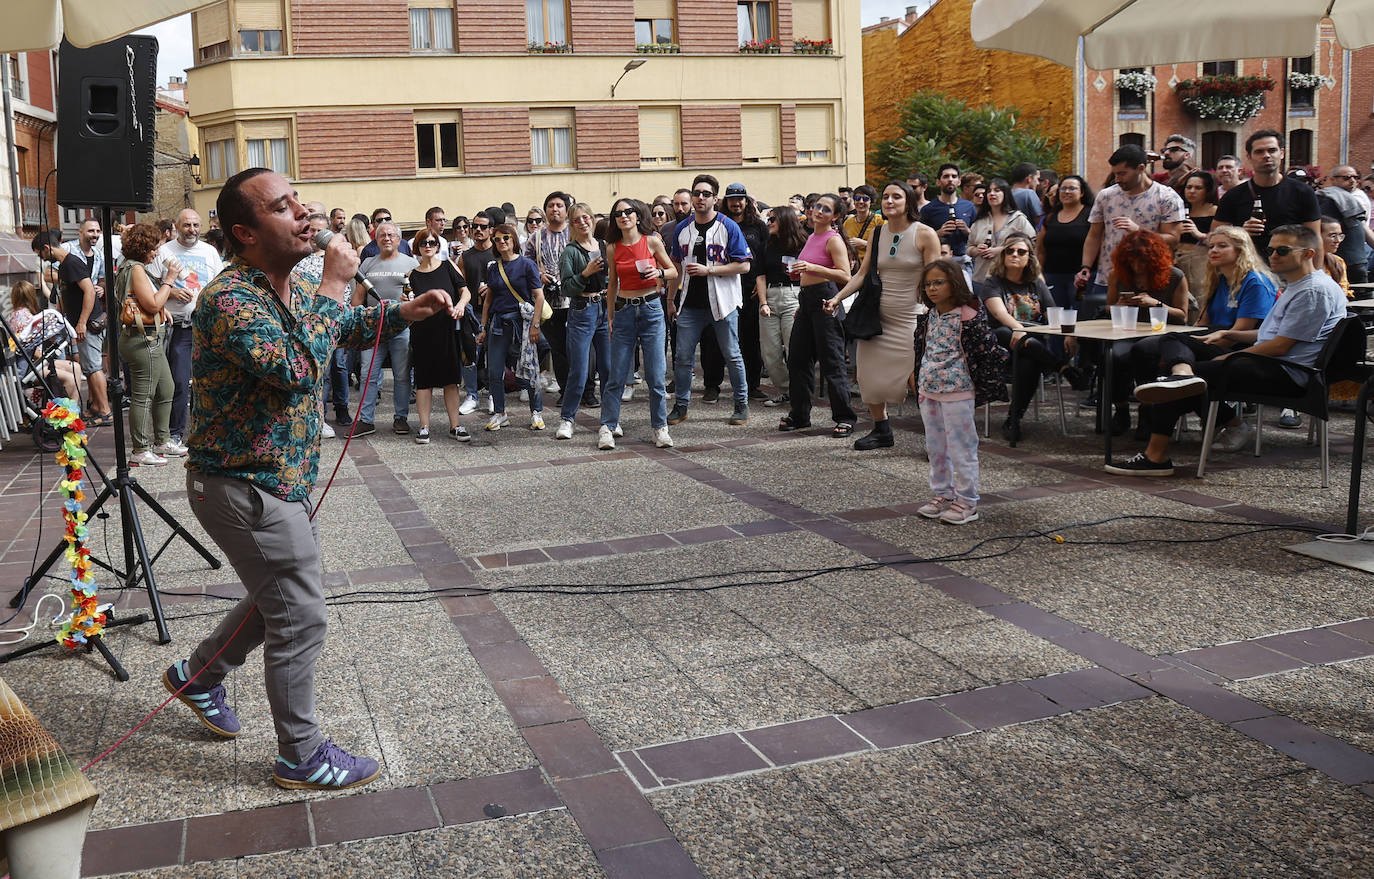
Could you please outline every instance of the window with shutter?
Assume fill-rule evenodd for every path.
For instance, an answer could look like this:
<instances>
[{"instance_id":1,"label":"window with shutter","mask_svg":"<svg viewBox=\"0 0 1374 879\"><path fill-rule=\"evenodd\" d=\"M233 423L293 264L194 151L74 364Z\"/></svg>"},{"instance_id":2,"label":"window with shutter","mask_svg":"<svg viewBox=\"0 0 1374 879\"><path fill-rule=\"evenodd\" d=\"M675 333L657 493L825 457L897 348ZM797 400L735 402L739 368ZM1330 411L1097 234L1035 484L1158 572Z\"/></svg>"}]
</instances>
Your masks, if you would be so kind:
<instances>
[{"instance_id":1,"label":"window with shutter","mask_svg":"<svg viewBox=\"0 0 1374 879\"><path fill-rule=\"evenodd\" d=\"M741 107L741 133L742 161L746 164L779 164L781 155L778 106L774 105L761 105Z\"/></svg>"},{"instance_id":2,"label":"window with shutter","mask_svg":"<svg viewBox=\"0 0 1374 879\"><path fill-rule=\"evenodd\" d=\"M537 109L530 111L531 156L533 169L538 170L573 167L575 159L573 137L573 111L569 109Z\"/></svg>"},{"instance_id":3,"label":"window with shutter","mask_svg":"<svg viewBox=\"0 0 1374 879\"><path fill-rule=\"evenodd\" d=\"M677 107L640 107L639 112L640 167L648 168L679 167L681 163L680 140L680 113Z\"/></svg>"},{"instance_id":4,"label":"window with shutter","mask_svg":"<svg viewBox=\"0 0 1374 879\"><path fill-rule=\"evenodd\" d=\"M792 7L794 40L826 41L831 39L829 0L793 0Z\"/></svg>"},{"instance_id":5,"label":"window with shutter","mask_svg":"<svg viewBox=\"0 0 1374 879\"><path fill-rule=\"evenodd\" d=\"M206 61L228 56L231 52L229 39L230 31L228 4L222 2L193 13L193 27L195 34L198 61Z\"/></svg>"},{"instance_id":6,"label":"window with shutter","mask_svg":"<svg viewBox=\"0 0 1374 879\"><path fill-rule=\"evenodd\" d=\"M796 110L796 148L798 164L831 164L834 139L833 130L833 113L831 105L797 105Z\"/></svg>"},{"instance_id":7,"label":"window with shutter","mask_svg":"<svg viewBox=\"0 0 1374 879\"><path fill-rule=\"evenodd\" d=\"M235 15L239 36L239 51L248 54L281 54L283 50L283 10L281 0L236 0Z\"/></svg>"}]
</instances>

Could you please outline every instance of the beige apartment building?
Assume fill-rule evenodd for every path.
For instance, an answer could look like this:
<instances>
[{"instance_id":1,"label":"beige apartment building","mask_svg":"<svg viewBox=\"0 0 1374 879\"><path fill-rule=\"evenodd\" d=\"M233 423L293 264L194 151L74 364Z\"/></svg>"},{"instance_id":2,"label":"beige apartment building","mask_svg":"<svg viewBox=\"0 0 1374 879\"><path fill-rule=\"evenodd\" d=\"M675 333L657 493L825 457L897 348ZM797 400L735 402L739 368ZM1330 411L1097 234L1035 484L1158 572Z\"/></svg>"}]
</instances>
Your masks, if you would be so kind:
<instances>
[{"instance_id":1,"label":"beige apartment building","mask_svg":"<svg viewBox=\"0 0 1374 879\"><path fill-rule=\"evenodd\" d=\"M521 211L561 188L603 212L621 194L645 198L689 184L692 174L710 171L724 183L739 180L764 201L863 182L864 148L859 3L851 0L536 0L228 0L194 14L195 65L189 73L190 117L198 132L202 182L193 197L207 217L223 181L240 168L270 166L298 183L301 196L364 213L384 204L399 220L416 224L430 205L443 205L451 217L510 200Z\"/></svg>"}]
</instances>

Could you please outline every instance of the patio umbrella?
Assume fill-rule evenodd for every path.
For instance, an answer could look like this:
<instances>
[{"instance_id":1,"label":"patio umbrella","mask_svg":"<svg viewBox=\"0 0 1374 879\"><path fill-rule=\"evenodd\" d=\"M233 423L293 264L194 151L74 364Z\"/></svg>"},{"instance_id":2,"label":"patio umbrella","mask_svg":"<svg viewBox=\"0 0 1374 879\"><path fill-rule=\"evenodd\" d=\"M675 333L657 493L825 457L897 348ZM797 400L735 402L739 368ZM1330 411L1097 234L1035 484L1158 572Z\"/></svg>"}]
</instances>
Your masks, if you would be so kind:
<instances>
[{"instance_id":1,"label":"patio umbrella","mask_svg":"<svg viewBox=\"0 0 1374 879\"><path fill-rule=\"evenodd\" d=\"M1107 69L1210 60L1273 57L1303 57L1311 54L1318 23L1324 18L1332 19L1338 41L1349 50L1374 44L1374 0L1243 0L1234 4L1209 0L975 0L971 12L971 34L976 46L1039 56L1072 67L1076 62L1078 37L1084 37L1084 61L1090 69Z\"/></svg>"},{"instance_id":2,"label":"patio umbrella","mask_svg":"<svg viewBox=\"0 0 1374 879\"><path fill-rule=\"evenodd\" d=\"M37 273L39 266L37 256L31 249L30 240L12 234L0 232L0 276L19 275Z\"/></svg>"},{"instance_id":3,"label":"patio umbrella","mask_svg":"<svg viewBox=\"0 0 1374 879\"><path fill-rule=\"evenodd\" d=\"M0 53L41 50L56 47L64 35L76 46L85 47L106 42L153 24L211 4L209 0L0 0L0 19L7 23L0 37Z\"/></svg>"}]
</instances>

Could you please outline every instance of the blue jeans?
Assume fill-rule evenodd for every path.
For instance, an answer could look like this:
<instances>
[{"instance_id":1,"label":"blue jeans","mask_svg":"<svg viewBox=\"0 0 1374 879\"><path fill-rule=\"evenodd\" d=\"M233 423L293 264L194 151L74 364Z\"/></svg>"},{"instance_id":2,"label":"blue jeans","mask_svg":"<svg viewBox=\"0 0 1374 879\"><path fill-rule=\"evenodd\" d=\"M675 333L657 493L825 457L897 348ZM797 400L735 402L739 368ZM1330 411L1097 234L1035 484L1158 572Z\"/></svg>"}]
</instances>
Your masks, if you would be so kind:
<instances>
[{"instance_id":1,"label":"blue jeans","mask_svg":"<svg viewBox=\"0 0 1374 879\"><path fill-rule=\"evenodd\" d=\"M478 366L480 359L480 349L475 348L472 354L472 363L462 363L461 368L462 383L468 395L475 398L479 389ZM468 305L466 309L467 315L471 317L476 321L476 316L472 305ZM460 339L460 348L462 343Z\"/></svg>"},{"instance_id":2,"label":"blue jeans","mask_svg":"<svg viewBox=\"0 0 1374 879\"><path fill-rule=\"evenodd\" d=\"M567 383L562 392L561 418L571 420L575 417L588 380L588 353L591 348L595 348L597 359L597 369L603 393L606 389L610 364L610 340L605 308L605 299L601 302L589 304L580 309L570 307L567 312L565 339L568 366Z\"/></svg>"},{"instance_id":3,"label":"blue jeans","mask_svg":"<svg viewBox=\"0 0 1374 879\"><path fill-rule=\"evenodd\" d=\"M706 328L712 325L720 349L728 368L736 406L747 405L748 391L744 364L738 341L738 308L719 320L714 320L710 309L684 308L677 313L677 345L675 355L675 396L678 403L684 406L689 404L695 351Z\"/></svg>"},{"instance_id":4,"label":"blue jeans","mask_svg":"<svg viewBox=\"0 0 1374 879\"><path fill-rule=\"evenodd\" d=\"M176 437L186 436L189 405L189 388L191 373L192 343L193 332L189 323L184 325L173 323L166 354L174 385L169 424L170 434Z\"/></svg>"},{"instance_id":5,"label":"blue jeans","mask_svg":"<svg viewBox=\"0 0 1374 879\"><path fill-rule=\"evenodd\" d=\"M329 371L329 379L331 388L330 401L336 407L341 406L346 408L348 404L349 384L349 349L337 348L331 353Z\"/></svg>"},{"instance_id":6,"label":"blue jeans","mask_svg":"<svg viewBox=\"0 0 1374 879\"><path fill-rule=\"evenodd\" d=\"M510 350L521 346L521 334L528 331L518 312L492 316L487 331L486 344L489 373L489 382L494 414L505 414L505 400L504 372ZM518 385L529 392L529 407L531 412L542 412L542 389L539 382L535 382L533 388L527 381L519 380Z\"/></svg>"},{"instance_id":7,"label":"blue jeans","mask_svg":"<svg viewBox=\"0 0 1374 879\"><path fill-rule=\"evenodd\" d=\"M666 354L666 328L661 298L641 304L624 306L615 313L610 339L610 368L608 377L603 386L601 413L603 426L614 428L620 420L622 390L633 368L635 347L640 347L642 362L642 372L650 392L650 426L656 429L667 426L667 402L665 386Z\"/></svg>"},{"instance_id":8,"label":"blue jeans","mask_svg":"<svg viewBox=\"0 0 1374 879\"><path fill-rule=\"evenodd\" d=\"M395 417L405 419L408 415L411 383L410 378L409 347L410 335L408 327L383 344L390 353L395 409ZM374 416L380 388L381 374L379 347L363 351L362 373L365 378L371 375L363 394L358 417L365 423L375 423Z\"/></svg>"}]
</instances>

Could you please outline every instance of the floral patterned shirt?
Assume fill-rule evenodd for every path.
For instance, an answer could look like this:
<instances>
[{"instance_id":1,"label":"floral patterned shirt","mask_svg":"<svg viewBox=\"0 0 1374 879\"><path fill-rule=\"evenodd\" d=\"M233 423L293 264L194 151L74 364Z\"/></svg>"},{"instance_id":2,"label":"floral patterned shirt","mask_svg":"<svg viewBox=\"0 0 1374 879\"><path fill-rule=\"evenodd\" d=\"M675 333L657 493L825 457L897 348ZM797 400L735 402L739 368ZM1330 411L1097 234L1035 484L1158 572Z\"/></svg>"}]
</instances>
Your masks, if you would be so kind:
<instances>
[{"instance_id":1,"label":"floral patterned shirt","mask_svg":"<svg viewBox=\"0 0 1374 879\"><path fill-rule=\"evenodd\" d=\"M192 420L187 467L204 473L249 481L288 502L305 499L313 488L318 469L322 387L333 347L368 348L376 337L381 308L345 308L328 297L317 295L318 283L294 271L290 277L290 308L281 302L262 271L236 258L205 288L193 313ZM408 325L394 305L385 308L383 339L390 338Z\"/></svg>"},{"instance_id":2,"label":"floral patterned shirt","mask_svg":"<svg viewBox=\"0 0 1374 879\"><path fill-rule=\"evenodd\" d=\"M1107 187L1098 194L1093 203L1089 218L1090 223L1103 223L1103 231L1094 283L1105 286L1112 266L1111 260L1113 251L1127 233L1113 225L1112 220L1117 217L1128 217L1142 228L1155 232L1164 224L1182 221L1186 215L1185 205L1181 197L1170 187L1152 180L1150 186L1135 195L1126 194L1118 185Z\"/></svg>"}]
</instances>

